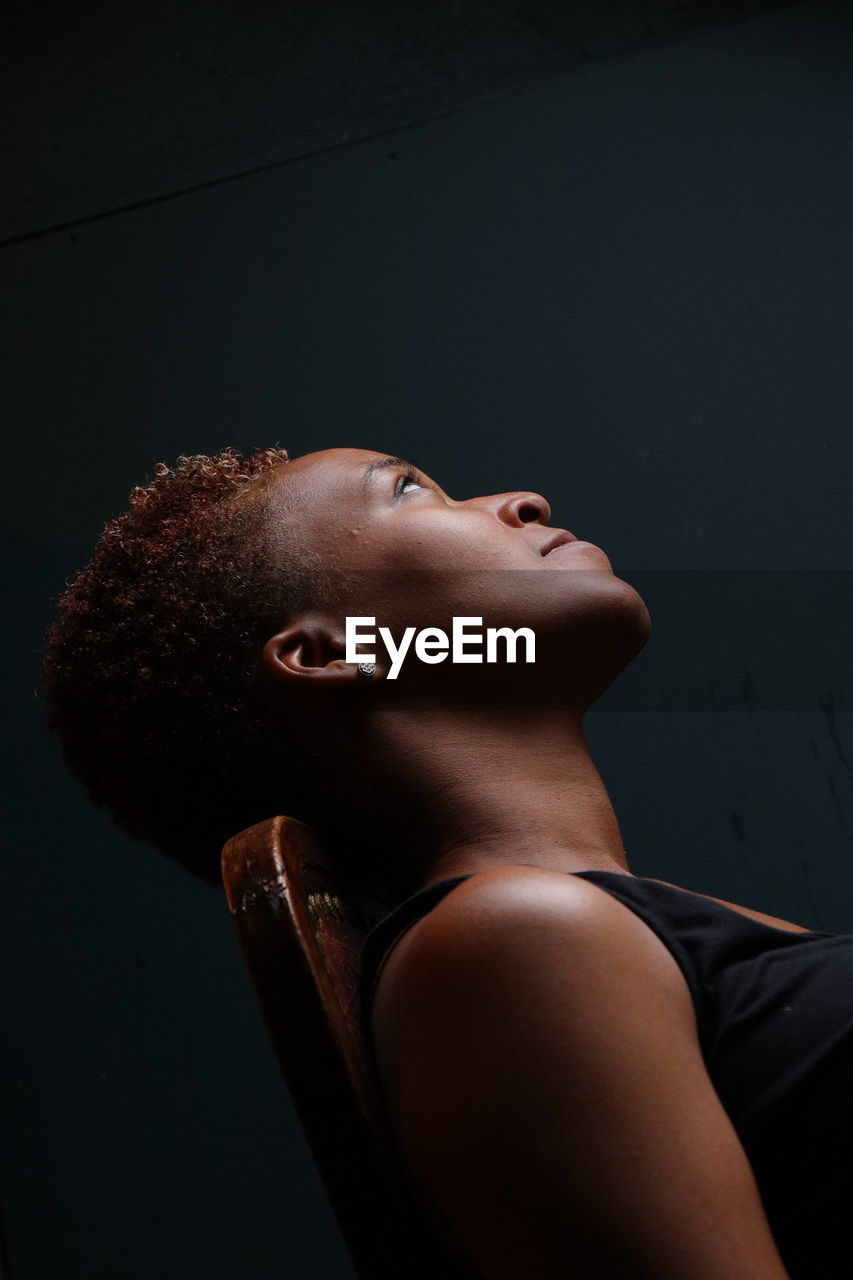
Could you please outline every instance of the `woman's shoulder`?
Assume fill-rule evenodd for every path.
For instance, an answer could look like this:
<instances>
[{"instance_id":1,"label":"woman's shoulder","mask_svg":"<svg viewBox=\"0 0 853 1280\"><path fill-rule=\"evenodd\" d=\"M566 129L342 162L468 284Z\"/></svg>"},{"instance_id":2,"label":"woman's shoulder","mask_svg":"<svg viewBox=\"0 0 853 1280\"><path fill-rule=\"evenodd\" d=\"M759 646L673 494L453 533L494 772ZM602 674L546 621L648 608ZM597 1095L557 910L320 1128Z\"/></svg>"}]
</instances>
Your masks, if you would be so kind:
<instances>
[{"instance_id":1,"label":"woman's shoulder","mask_svg":"<svg viewBox=\"0 0 853 1280\"><path fill-rule=\"evenodd\" d=\"M500 867L447 883L445 895L400 938L379 984L374 1012L375 1045L392 1126L417 1187L453 1240L487 1274L565 1275L581 1261L583 1272L638 1275L730 1274L733 1259L748 1259L761 1277L783 1276L745 1156L709 1079L701 1054L691 996L679 968L657 935L619 900L585 877L533 867ZM599 1224L614 1221L624 1224L615 1236Z\"/></svg>"},{"instance_id":2,"label":"woman's shoulder","mask_svg":"<svg viewBox=\"0 0 853 1280\"><path fill-rule=\"evenodd\" d=\"M523 928L526 921L542 922L544 918L556 916L565 923L567 915L573 920L594 919L608 913L613 900L592 882L577 875L533 865L506 864L488 868L447 883L453 892L446 892L421 922L432 927L422 931L422 936L433 930L438 933L457 924L484 935L511 925ZM624 880L634 878L625 872Z\"/></svg>"},{"instance_id":3,"label":"woman's shoulder","mask_svg":"<svg viewBox=\"0 0 853 1280\"><path fill-rule=\"evenodd\" d=\"M455 881L446 882L447 889L407 933L403 940L409 953L452 947L457 952L494 943L504 949L519 944L533 932L540 937L550 928L556 930L561 945L579 933L592 934L604 930L610 934L631 928L631 914L616 900L594 883L575 875L531 865L502 865L477 872Z\"/></svg>"},{"instance_id":4,"label":"woman's shoulder","mask_svg":"<svg viewBox=\"0 0 853 1280\"><path fill-rule=\"evenodd\" d=\"M629 894L632 886L653 887L658 886L684 896L720 906L764 925L790 932L811 932L807 927L754 908L653 877L638 877L626 872L592 870L573 874L532 866L508 865L482 872L467 879L468 897L455 899L457 907L461 902L467 910L476 911L478 902L500 903L511 914L516 905L521 916L540 905L547 910L547 899L553 895L556 908L563 911L571 904L575 911L601 919L614 917L606 904L613 901L613 892ZM606 893L601 892L601 881L605 882Z\"/></svg>"},{"instance_id":5,"label":"woman's shoulder","mask_svg":"<svg viewBox=\"0 0 853 1280\"><path fill-rule=\"evenodd\" d=\"M484 870L459 881L399 939L385 966L379 999L387 1009L395 990L404 987L409 1008L419 988L427 999L431 990L450 981L467 986L471 998L476 1000L479 984L505 983L508 993L582 984L585 992L605 992L621 972L643 968L651 980L687 996L685 981L669 950L637 914L594 882L575 875L533 866L508 865Z\"/></svg>"}]
</instances>

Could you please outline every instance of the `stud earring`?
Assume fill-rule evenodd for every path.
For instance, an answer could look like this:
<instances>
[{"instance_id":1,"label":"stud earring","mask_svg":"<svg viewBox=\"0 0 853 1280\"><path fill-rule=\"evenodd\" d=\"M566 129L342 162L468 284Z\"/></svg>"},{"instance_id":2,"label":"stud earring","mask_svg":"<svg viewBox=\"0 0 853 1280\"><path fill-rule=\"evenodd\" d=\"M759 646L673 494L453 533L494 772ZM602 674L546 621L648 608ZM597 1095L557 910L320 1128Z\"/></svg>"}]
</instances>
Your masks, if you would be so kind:
<instances>
[{"instance_id":1,"label":"stud earring","mask_svg":"<svg viewBox=\"0 0 853 1280\"><path fill-rule=\"evenodd\" d=\"M362 662L357 665L358 673L362 676L371 677L375 674L376 666L374 662Z\"/></svg>"}]
</instances>

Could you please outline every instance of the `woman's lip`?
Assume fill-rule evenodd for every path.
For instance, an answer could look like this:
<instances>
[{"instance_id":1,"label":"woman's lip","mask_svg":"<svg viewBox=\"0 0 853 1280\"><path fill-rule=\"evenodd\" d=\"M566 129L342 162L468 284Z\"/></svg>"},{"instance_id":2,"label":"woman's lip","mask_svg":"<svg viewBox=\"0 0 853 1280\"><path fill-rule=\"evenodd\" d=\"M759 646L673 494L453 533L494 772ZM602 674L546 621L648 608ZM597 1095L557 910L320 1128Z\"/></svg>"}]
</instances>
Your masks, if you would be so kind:
<instances>
[{"instance_id":1,"label":"woman's lip","mask_svg":"<svg viewBox=\"0 0 853 1280\"><path fill-rule=\"evenodd\" d=\"M588 541L574 539L575 540L558 544L545 554L549 555L554 551L579 548L594 547L597 549L596 545Z\"/></svg>"},{"instance_id":2,"label":"woman's lip","mask_svg":"<svg viewBox=\"0 0 853 1280\"><path fill-rule=\"evenodd\" d=\"M560 529L552 539L541 548L540 555L545 556L562 546L577 542L575 535L568 531Z\"/></svg>"}]
</instances>

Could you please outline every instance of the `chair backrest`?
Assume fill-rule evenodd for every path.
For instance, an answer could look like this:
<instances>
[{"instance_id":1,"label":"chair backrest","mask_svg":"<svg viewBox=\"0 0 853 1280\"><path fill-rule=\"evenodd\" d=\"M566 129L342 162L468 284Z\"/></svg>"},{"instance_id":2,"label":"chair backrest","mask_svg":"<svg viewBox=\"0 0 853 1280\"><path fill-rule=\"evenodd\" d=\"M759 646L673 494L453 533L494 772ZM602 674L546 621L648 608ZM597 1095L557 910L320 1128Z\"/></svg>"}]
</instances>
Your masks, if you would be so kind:
<instances>
[{"instance_id":1,"label":"chair backrest","mask_svg":"<svg viewBox=\"0 0 853 1280\"><path fill-rule=\"evenodd\" d=\"M364 936L384 911L372 900L340 883L313 831L295 820L279 816L245 830L227 842L222 853L222 872L228 905L280 1065L357 1273L364 1280L428 1280L468 1274L447 1257L424 1223L406 1189L383 1108L378 1076L361 1023L359 995L360 957Z\"/></svg>"}]
</instances>

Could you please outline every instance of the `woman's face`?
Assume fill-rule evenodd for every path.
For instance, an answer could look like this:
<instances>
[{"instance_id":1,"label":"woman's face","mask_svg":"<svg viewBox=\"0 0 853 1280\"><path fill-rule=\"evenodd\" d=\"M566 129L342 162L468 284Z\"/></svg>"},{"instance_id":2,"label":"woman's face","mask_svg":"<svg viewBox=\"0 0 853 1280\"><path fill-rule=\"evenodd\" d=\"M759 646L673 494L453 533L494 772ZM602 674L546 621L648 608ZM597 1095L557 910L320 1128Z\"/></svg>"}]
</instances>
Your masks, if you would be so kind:
<instances>
[{"instance_id":1,"label":"woman's face","mask_svg":"<svg viewBox=\"0 0 853 1280\"><path fill-rule=\"evenodd\" d=\"M573 635L610 632L630 619L636 642L628 660L644 643L649 627L648 612L635 590L614 575L606 552L566 531L549 527L550 506L541 494L519 491L455 500L440 485L399 458L363 449L337 448L301 455L276 470L271 495L274 511L281 509L282 548L309 547L330 569L340 571L345 584L341 607L353 615L371 615L395 633L406 625L447 627L453 615L481 616L484 626L530 626L543 638L561 636L560 656L563 661Z\"/></svg>"},{"instance_id":2,"label":"woman's face","mask_svg":"<svg viewBox=\"0 0 853 1280\"><path fill-rule=\"evenodd\" d=\"M436 482L402 459L355 448L338 448L302 455L279 469L277 476L285 524L332 565L347 570L452 570L522 569L555 573L578 568L610 570L610 563L604 551L586 542L572 548L576 535L549 528L550 508L546 499L537 493L512 492L454 501ZM547 554L556 540L563 543L554 554Z\"/></svg>"}]
</instances>

